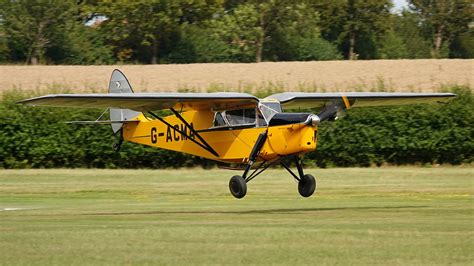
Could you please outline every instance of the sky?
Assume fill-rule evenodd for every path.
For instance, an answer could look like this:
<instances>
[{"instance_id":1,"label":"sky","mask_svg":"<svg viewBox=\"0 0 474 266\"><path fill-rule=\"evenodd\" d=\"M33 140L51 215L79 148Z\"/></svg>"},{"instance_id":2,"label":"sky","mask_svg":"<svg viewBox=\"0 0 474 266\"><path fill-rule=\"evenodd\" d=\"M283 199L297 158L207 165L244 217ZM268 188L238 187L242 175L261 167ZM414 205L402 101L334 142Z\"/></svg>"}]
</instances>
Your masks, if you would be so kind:
<instances>
[{"instance_id":1,"label":"sky","mask_svg":"<svg viewBox=\"0 0 474 266\"><path fill-rule=\"evenodd\" d=\"M392 0L394 4L394 9L396 10L400 10L404 7L408 7L406 6L408 5L406 0Z\"/></svg>"}]
</instances>

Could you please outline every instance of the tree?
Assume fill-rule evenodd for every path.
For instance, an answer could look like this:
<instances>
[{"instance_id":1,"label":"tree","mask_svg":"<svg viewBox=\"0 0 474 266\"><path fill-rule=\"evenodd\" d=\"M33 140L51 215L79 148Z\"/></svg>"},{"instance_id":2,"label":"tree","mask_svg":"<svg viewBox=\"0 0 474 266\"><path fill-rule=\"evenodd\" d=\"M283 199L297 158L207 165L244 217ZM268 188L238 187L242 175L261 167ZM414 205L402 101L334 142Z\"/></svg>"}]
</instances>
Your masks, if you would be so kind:
<instances>
[{"instance_id":1,"label":"tree","mask_svg":"<svg viewBox=\"0 0 474 266\"><path fill-rule=\"evenodd\" d=\"M274 14L277 19L269 30L268 51L269 55L275 60L291 61L326 60L330 60L341 59L341 56L333 44L321 38L319 13L315 11L312 7L304 3L297 3L292 6L278 9L278 13Z\"/></svg>"},{"instance_id":2,"label":"tree","mask_svg":"<svg viewBox=\"0 0 474 266\"><path fill-rule=\"evenodd\" d=\"M320 13L322 34L325 38L331 41L336 41L348 59L356 59L360 53L361 57L366 59L375 57L376 53L374 42L384 34L388 26L386 22L390 14L391 1L387 0L338 0L334 1L330 0L318 0L313 3L314 9Z\"/></svg>"},{"instance_id":3,"label":"tree","mask_svg":"<svg viewBox=\"0 0 474 266\"><path fill-rule=\"evenodd\" d=\"M466 32L460 33L459 35L454 38L450 44L450 57L453 58L474 58L474 27L472 27Z\"/></svg>"},{"instance_id":4,"label":"tree","mask_svg":"<svg viewBox=\"0 0 474 266\"><path fill-rule=\"evenodd\" d=\"M150 0L132 1L112 1L104 0L98 2L95 12L105 16L107 19L102 23L98 27L106 39L112 46L117 57L121 61L126 61L134 59L154 64L158 63L159 47L170 38L170 34L175 31L179 21L180 10L178 6L170 1L154 1Z\"/></svg>"},{"instance_id":5,"label":"tree","mask_svg":"<svg viewBox=\"0 0 474 266\"><path fill-rule=\"evenodd\" d=\"M454 39L457 36L468 31L468 25L474 18L474 10L471 1L467 0L409 0L409 8L413 11L420 17L427 32L431 39L432 45L432 57L437 58L441 57L441 50L444 43L448 43Z\"/></svg>"},{"instance_id":6,"label":"tree","mask_svg":"<svg viewBox=\"0 0 474 266\"><path fill-rule=\"evenodd\" d=\"M84 26L81 22L80 24L69 21L67 27L68 30L56 37L51 45L47 50L45 54L48 59L57 64L92 64L97 65L114 63L111 46L105 44L104 38L96 28Z\"/></svg>"},{"instance_id":7,"label":"tree","mask_svg":"<svg viewBox=\"0 0 474 266\"><path fill-rule=\"evenodd\" d=\"M107 40L113 47L116 57L121 61L131 61L136 60L154 64L158 63L160 58L164 57L173 49L173 45L179 37L180 33L180 26L184 24L192 24L207 18L213 14L215 9L222 4L220 0L182 0L178 1L160 0L149 0L129 1L121 0L117 1L107 0L99 0L89 6L89 12L95 15L104 15L107 19L99 27Z\"/></svg>"},{"instance_id":8,"label":"tree","mask_svg":"<svg viewBox=\"0 0 474 266\"><path fill-rule=\"evenodd\" d=\"M212 34L223 42L228 46L228 53L237 61L244 62L261 61L261 57L259 55L259 47L263 46L262 37L265 35L264 30L260 25L258 8L253 4L242 4L233 9L228 12L223 11L216 20L209 20L207 26L212 29Z\"/></svg>"},{"instance_id":9,"label":"tree","mask_svg":"<svg viewBox=\"0 0 474 266\"><path fill-rule=\"evenodd\" d=\"M386 29L386 21L389 15L390 3L389 1L372 0L371 1L349 0L347 7L347 20L344 27L344 30L339 37L341 40L346 39L349 43L348 59L355 59L356 57L355 50L356 52L356 39L363 35L373 35L377 39Z\"/></svg>"},{"instance_id":10,"label":"tree","mask_svg":"<svg viewBox=\"0 0 474 266\"><path fill-rule=\"evenodd\" d=\"M214 29L193 24L184 24L181 28L179 41L176 44L174 48L167 56L164 60L167 62L178 63L200 63L223 62L231 62L240 61L240 58L236 58L236 56L225 41L214 31Z\"/></svg>"},{"instance_id":11,"label":"tree","mask_svg":"<svg viewBox=\"0 0 474 266\"><path fill-rule=\"evenodd\" d=\"M73 1L37 1L31 0L15 1L1 0L2 7L0 11L2 16L6 34L8 38L9 47L11 47L14 59L21 59L28 63L34 64L45 63L45 55L47 48L51 46L55 33L63 27L67 20L71 18L74 7Z\"/></svg>"},{"instance_id":12,"label":"tree","mask_svg":"<svg viewBox=\"0 0 474 266\"><path fill-rule=\"evenodd\" d=\"M422 22L418 16L414 13L407 11L409 10L404 10L398 15L393 15L391 22L393 33L401 39L405 48L407 53L405 58L410 58L414 59L421 58L430 58L430 42L423 36Z\"/></svg>"},{"instance_id":13,"label":"tree","mask_svg":"<svg viewBox=\"0 0 474 266\"><path fill-rule=\"evenodd\" d=\"M2 18L0 15L0 62L8 61L10 52L7 44L7 40L5 31L4 26L2 22Z\"/></svg>"},{"instance_id":14,"label":"tree","mask_svg":"<svg viewBox=\"0 0 474 266\"><path fill-rule=\"evenodd\" d=\"M107 47L101 42L101 38L85 26L77 5L75 1L70 0L66 1L54 0L22 0L18 1L0 0L0 15L7 48L10 52L9 59L14 62L23 62L31 64L48 63L82 64L103 63L110 63L110 54Z\"/></svg>"},{"instance_id":15,"label":"tree","mask_svg":"<svg viewBox=\"0 0 474 266\"><path fill-rule=\"evenodd\" d=\"M294 50L294 56L293 60L302 61L325 60L338 60L343 59L342 55L338 51L336 46L329 42L319 37L311 37L305 38L296 39L296 46Z\"/></svg>"},{"instance_id":16,"label":"tree","mask_svg":"<svg viewBox=\"0 0 474 266\"><path fill-rule=\"evenodd\" d=\"M320 38L318 13L303 1L290 2L282 0L261 1L251 0L249 1L226 1L226 10L217 15L215 19L208 21L206 26L214 33L207 35L213 42L212 48L222 47L214 40L219 39L228 46L227 58L233 58L233 61L246 62L254 61L260 63L263 59L278 60L316 60L321 59L325 60L339 58L333 46Z\"/></svg>"},{"instance_id":17,"label":"tree","mask_svg":"<svg viewBox=\"0 0 474 266\"><path fill-rule=\"evenodd\" d=\"M407 58L408 56L408 52L405 44L402 38L392 29L390 29L386 34L381 44L381 48L379 52L379 54L380 58L385 59L398 59Z\"/></svg>"}]
</instances>

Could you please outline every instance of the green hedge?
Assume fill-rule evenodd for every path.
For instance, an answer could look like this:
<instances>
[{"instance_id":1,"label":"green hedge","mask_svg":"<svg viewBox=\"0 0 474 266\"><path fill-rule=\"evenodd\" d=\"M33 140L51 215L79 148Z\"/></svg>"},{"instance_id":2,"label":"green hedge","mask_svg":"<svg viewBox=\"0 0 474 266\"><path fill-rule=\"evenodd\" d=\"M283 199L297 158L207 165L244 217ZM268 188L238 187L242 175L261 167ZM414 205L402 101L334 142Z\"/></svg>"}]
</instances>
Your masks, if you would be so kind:
<instances>
[{"instance_id":1,"label":"green hedge","mask_svg":"<svg viewBox=\"0 0 474 266\"><path fill-rule=\"evenodd\" d=\"M332 123L325 123L320 127L319 136L319 145L317 151L307 155L306 157L320 167L331 166L365 166L387 164L393 164L397 165L426 163L453 164L469 163L473 161L474 153L474 104L472 92L469 88L452 87L449 91L457 93L458 97L448 104L426 105L419 105L392 107L354 108L342 119Z\"/></svg>"},{"instance_id":2,"label":"green hedge","mask_svg":"<svg viewBox=\"0 0 474 266\"><path fill-rule=\"evenodd\" d=\"M460 95L448 105L426 105L352 109L345 118L334 122L325 122L320 126L318 149L305 157L305 163L317 165L321 167L340 166L365 166L385 164L445 163L450 164L469 163L473 161L474 146L473 137L474 108L472 92L469 88L455 87L448 89ZM98 168L159 168L183 166L211 166L215 163L200 158L169 151L128 143L124 143L120 152L116 153L111 148L114 138L108 125L70 125L63 122L73 120L94 120L101 112L100 110L55 108L35 108L14 104L18 100L33 96L21 91L6 91L0 103L0 167L11 168L93 167Z\"/></svg>"}]
</instances>

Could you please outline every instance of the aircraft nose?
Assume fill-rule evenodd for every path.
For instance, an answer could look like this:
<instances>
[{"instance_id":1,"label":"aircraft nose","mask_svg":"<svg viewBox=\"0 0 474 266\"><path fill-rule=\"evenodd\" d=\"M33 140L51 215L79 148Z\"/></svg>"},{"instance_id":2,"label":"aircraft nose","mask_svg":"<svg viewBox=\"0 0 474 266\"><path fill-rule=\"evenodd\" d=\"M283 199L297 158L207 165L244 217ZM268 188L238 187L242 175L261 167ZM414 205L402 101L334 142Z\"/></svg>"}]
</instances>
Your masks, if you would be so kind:
<instances>
[{"instance_id":1,"label":"aircraft nose","mask_svg":"<svg viewBox=\"0 0 474 266\"><path fill-rule=\"evenodd\" d=\"M318 126L320 122L321 121L319 116L313 114L309 116L311 124L314 127Z\"/></svg>"}]
</instances>

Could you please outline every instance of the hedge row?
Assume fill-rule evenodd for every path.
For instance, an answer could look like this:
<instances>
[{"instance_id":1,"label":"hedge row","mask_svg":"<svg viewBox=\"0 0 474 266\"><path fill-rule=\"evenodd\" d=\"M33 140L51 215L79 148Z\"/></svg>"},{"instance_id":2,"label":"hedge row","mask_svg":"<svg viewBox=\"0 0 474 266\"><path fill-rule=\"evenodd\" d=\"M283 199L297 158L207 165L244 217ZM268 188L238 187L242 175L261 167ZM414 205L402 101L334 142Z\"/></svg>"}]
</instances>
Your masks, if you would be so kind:
<instances>
[{"instance_id":1,"label":"hedge row","mask_svg":"<svg viewBox=\"0 0 474 266\"><path fill-rule=\"evenodd\" d=\"M459 164L472 162L474 157L474 98L470 89L466 88L453 87L448 90L458 94L458 97L448 104L401 106L395 107L360 108L351 110L345 118L333 123L327 123L321 126L317 151L310 154L306 157L319 166L365 166L387 164L401 165L408 164Z\"/></svg>"},{"instance_id":2,"label":"hedge row","mask_svg":"<svg viewBox=\"0 0 474 266\"><path fill-rule=\"evenodd\" d=\"M306 155L305 163L322 167L341 166L365 166L387 164L409 164L422 163L459 164L472 162L474 155L474 102L470 88L453 87L448 89L458 94L457 98L447 105L424 105L393 107L361 108L353 108L345 118L334 122L324 122L319 129L319 141L317 150ZM73 120L94 120L101 113L99 109L33 108L16 104L17 100L33 96L21 91L6 91L0 102L0 167L5 168L51 168L55 167L112 168L159 168L183 166L212 166L212 162L194 156L128 143L124 143L120 152L114 152L111 147L114 138L108 125L70 125L63 122Z\"/></svg>"}]
</instances>

